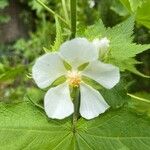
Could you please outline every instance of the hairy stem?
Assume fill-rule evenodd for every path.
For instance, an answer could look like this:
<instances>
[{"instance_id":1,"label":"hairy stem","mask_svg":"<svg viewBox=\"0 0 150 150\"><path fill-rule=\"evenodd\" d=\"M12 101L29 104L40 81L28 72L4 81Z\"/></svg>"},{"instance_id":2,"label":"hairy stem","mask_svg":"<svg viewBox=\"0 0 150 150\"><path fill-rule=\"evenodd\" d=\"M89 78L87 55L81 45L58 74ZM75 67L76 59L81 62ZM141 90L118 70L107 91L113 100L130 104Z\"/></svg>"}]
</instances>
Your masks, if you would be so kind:
<instances>
[{"instance_id":1,"label":"hairy stem","mask_svg":"<svg viewBox=\"0 0 150 150\"><path fill-rule=\"evenodd\" d=\"M71 18L71 34L70 39L71 39L75 38L76 34L76 20L77 16L76 18L77 15L76 10L77 4L77 0L70 0L70 4Z\"/></svg>"},{"instance_id":2,"label":"hairy stem","mask_svg":"<svg viewBox=\"0 0 150 150\"><path fill-rule=\"evenodd\" d=\"M35 0L49 12L53 15L56 16L63 22L68 26L70 25L66 22L66 20L61 17L61 16L56 13L51 9L44 4L41 0Z\"/></svg>"}]
</instances>

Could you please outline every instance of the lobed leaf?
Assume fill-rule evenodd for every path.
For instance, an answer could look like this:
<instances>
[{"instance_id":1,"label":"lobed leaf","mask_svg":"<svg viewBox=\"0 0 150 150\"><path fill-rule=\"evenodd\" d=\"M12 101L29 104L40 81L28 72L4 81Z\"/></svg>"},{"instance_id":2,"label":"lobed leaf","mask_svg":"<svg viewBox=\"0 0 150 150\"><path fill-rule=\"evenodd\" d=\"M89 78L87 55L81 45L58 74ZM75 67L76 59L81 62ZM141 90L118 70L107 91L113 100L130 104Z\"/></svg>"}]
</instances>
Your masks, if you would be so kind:
<instances>
[{"instance_id":1,"label":"lobed leaf","mask_svg":"<svg viewBox=\"0 0 150 150\"><path fill-rule=\"evenodd\" d=\"M150 44L140 45L139 43L138 45L134 43L130 44L128 43L122 43L115 45L116 44L112 45L111 46L110 50L111 48L110 54L111 56L109 57L111 57L118 60L122 60L122 61L127 59L130 58L134 57L138 54L143 52L144 51L149 49L150 48Z\"/></svg>"},{"instance_id":2,"label":"lobed leaf","mask_svg":"<svg viewBox=\"0 0 150 150\"><path fill-rule=\"evenodd\" d=\"M106 32L106 29L102 21L103 20L98 20L100 21L97 21L94 25L90 26L83 30L85 31L79 34L78 32L78 36L82 37L86 37L88 39L92 41L93 40L96 38L100 38L104 36Z\"/></svg>"},{"instance_id":3,"label":"lobed leaf","mask_svg":"<svg viewBox=\"0 0 150 150\"><path fill-rule=\"evenodd\" d=\"M89 121L82 119L79 120L77 126L77 130L75 134L72 131L71 122L69 118L62 121L52 120L48 119L45 115L43 111L39 110L35 107L29 103L23 102L19 102L21 103L11 105L9 104L0 103L0 133L1 131L0 141L1 149L6 150L10 149L13 150L24 149L29 150L33 149L44 150L79 150L101 150L128 149L133 150L137 149L148 150L150 147L150 121L134 114L130 112L126 109L110 110L104 114L101 115L95 119Z\"/></svg>"},{"instance_id":4,"label":"lobed leaf","mask_svg":"<svg viewBox=\"0 0 150 150\"><path fill-rule=\"evenodd\" d=\"M133 37L134 21L135 21L134 16L132 16L130 17L121 23L111 28L108 28L107 31L106 36L110 39L112 44L116 45L117 44L122 44L123 41L124 43L127 42L129 43L133 41Z\"/></svg>"}]
</instances>

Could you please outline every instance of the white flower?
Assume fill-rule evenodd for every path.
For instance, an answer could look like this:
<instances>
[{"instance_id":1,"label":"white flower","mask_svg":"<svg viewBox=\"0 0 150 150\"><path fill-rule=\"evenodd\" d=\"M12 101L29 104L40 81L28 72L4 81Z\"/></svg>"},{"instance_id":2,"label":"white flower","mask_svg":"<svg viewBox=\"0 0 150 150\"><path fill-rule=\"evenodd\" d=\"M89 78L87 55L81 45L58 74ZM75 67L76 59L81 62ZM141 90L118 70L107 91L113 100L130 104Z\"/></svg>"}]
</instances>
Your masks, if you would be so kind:
<instances>
[{"instance_id":1,"label":"white flower","mask_svg":"<svg viewBox=\"0 0 150 150\"><path fill-rule=\"evenodd\" d=\"M88 3L90 8L93 8L95 5L95 1L93 0L89 0Z\"/></svg>"},{"instance_id":2,"label":"white flower","mask_svg":"<svg viewBox=\"0 0 150 150\"><path fill-rule=\"evenodd\" d=\"M109 46L110 41L105 37L101 39L99 39L97 38L93 40L93 43L95 46L100 52L100 57L102 58L108 51L108 49L110 45Z\"/></svg>"},{"instance_id":3,"label":"white flower","mask_svg":"<svg viewBox=\"0 0 150 150\"><path fill-rule=\"evenodd\" d=\"M51 118L62 119L70 115L74 112L74 106L70 95L69 86L78 87L80 88L80 107L79 111L82 117L87 119L91 119L106 111L109 107L100 93L82 81L83 75L92 79L98 82L104 87L109 89L116 85L119 81L120 77L119 70L118 68L110 64L106 64L98 61L98 52L94 45L85 38L75 38L74 40L68 41L61 45L59 53L48 53L44 55L37 59L35 64L32 70L32 74L35 81L40 88L45 88L49 86L58 78L63 75L67 76L66 77L66 82L55 87L49 89L45 96L44 101L44 107L47 115ZM90 64L82 71L78 71L78 67L88 62ZM64 60L72 66L72 70L68 71L64 66Z\"/></svg>"}]
</instances>

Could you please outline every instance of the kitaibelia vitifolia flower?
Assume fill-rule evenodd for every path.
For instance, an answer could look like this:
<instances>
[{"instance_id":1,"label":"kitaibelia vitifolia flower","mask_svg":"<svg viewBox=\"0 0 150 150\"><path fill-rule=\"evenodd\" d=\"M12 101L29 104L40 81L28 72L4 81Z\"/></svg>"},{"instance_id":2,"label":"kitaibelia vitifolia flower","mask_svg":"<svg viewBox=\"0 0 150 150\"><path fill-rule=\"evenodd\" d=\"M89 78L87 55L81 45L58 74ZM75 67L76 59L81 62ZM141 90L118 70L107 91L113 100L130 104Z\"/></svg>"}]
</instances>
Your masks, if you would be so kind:
<instances>
[{"instance_id":1,"label":"kitaibelia vitifolia flower","mask_svg":"<svg viewBox=\"0 0 150 150\"><path fill-rule=\"evenodd\" d=\"M118 67L108 64L102 62L98 60L99 54L98 48L91 42L90 42L85 38L76 38L66 42L61 45L59 51L54 53L47 53L36 60L35 64L33 67L32 72L33 78L38 86L43 89L49 87L55 80L64 75L66 78L65 82L55 87L50 88L45 95L44 100L44 108L46 113L49 118L62 119L66 117L71 115L74 111L74 107L70 93L69 87L78 87L80 90L80 105L79 112L81 116L87 119L91 119L98 116L99 114L103 113L110 107L99 92L89 85L88 85L82 80L84 76L92 79L99 83L99 84L105 88L110 89L118 83L120 79L120 75ZM67 70L64 64L64 61L68 63L72 68L69 70ZM79 70L79 66L87 63L87 66L83 70Z\"/></svg>"}]
</instances>

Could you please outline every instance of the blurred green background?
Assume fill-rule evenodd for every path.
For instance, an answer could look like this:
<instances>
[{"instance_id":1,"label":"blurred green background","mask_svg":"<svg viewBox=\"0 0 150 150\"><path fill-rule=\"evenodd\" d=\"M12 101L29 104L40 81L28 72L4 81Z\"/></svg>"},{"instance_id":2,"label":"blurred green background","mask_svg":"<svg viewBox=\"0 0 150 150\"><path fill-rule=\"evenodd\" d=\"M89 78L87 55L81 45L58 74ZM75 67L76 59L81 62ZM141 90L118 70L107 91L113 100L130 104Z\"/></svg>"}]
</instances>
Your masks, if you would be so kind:
<instances>
[{"instance_id":1,"label":"blurred green background","mask_svg":"<svg viewBox=\"0 0 150 150\"><path fill-rule=\"evenodd\" d=\"M0 0L0 101L11 102L15 102L23 99L27 94L32 96L35 100L39 100L42 96L43 91L38 90L31 77L31 69L34 62L37 57L44 53L43 47L51 49L55 39L56 32L55 23L55 19L53 15L48 12L38 3L34 0ZM142 44L150 43L150 1L148 0L104 0L78 0L77 15L78 13L78 26L85 26L94 24L100 17L107 27L111 27L124 20L131 15L135 14L136 21L134 30L135 35L134 42ZM136 75L126 71L123 75L126 79L128 84L127 88L129 92L150 92L150 80ZM145 52L137 56L137 60L144 63L138 65L137 67L139 71L146 75L150 75L150 51L145 51ZM50 8L59 14L64 18L63 14L63 4L64 0L43 0L44 3ZM63 35L64 37L68 34L68 30L64 27ZM69 12L69 0L66 0L66 4Z\"/></svg>"}]
</instances>

